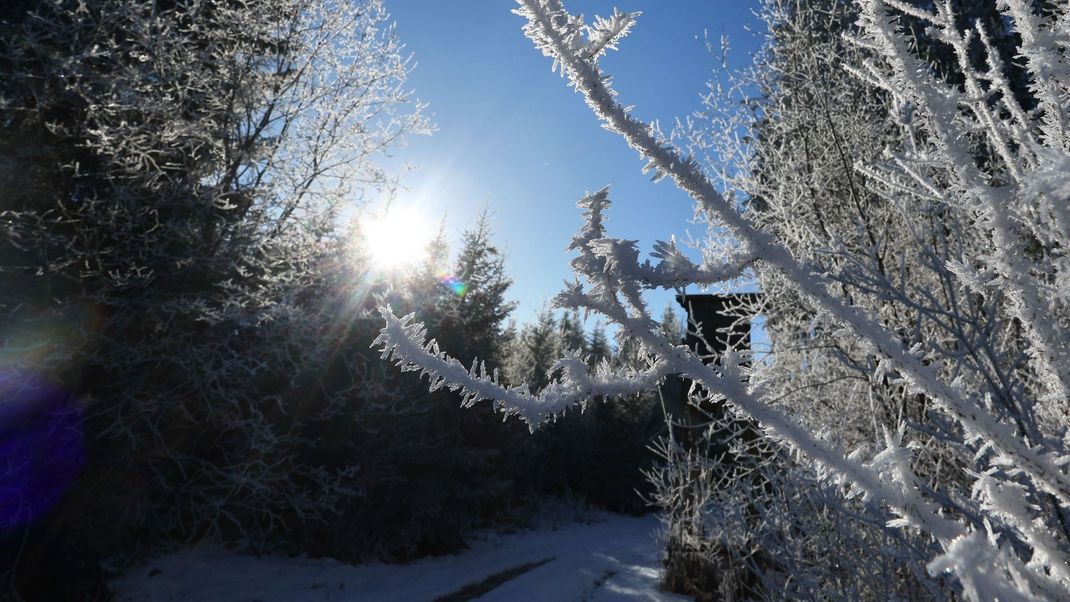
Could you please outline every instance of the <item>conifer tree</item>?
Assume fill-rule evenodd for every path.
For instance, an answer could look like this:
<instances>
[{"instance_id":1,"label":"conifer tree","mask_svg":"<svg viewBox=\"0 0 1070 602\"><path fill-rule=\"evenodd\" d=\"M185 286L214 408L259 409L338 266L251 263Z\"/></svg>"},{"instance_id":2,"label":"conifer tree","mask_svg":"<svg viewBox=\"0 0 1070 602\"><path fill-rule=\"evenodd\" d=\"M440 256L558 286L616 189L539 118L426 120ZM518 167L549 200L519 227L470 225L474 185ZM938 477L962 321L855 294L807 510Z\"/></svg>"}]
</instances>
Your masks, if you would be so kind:
<instances>
[{"instance_id":1,"label":"conifer tree","mask_svg":"<svg viewBox=\"0 0 1070 602\"><path fill-rule=\"evenodd\" d=\"M479 217L475 226L464 233L454 273L460 284L453 297L465 349L459 356L471 360L477 357L492 367L498 366L504 356L503 324L518 303L506 300L506 294L512 282L505 272L505 257L491 241L492 234L489 222L489 215L485 210Z\"/></svg>"},{"instance_id":2,"label":"conifer tree","mask_svg":"<svg viewBox=\"0 0 1070 602\"><path fill-rule=\"evenodd\" d=\"M575 351L585 355L588 351L586 335L578 312L572 311L562 313L559 324L559 330L558 334L561 346L563 351Z\"/></svg>"},{"instance_id":3,"label":"conifer tree","mask_svg":"<svg viewBox=\"0 0 1070 602\"><path fill-rule=\"evenodd\" d=\"M684 326L677 314L672 303L670 301L663 310L659 324L662 333L668 341L678 341L682 340L684 333Z\"/></svg>"},{"instance_id":4,"label":"conifer tree","mask_svg":"<svg viewBox=\"0 0 1070 602\"><path fill-rule=\"evenodd\" d=\"M621 366L631 370L638 371L645 369L647 363L647 359L646 355L643 351L643 346L640 341L630 337L618 337L619 343L616 355L616 362Z\"/></svg>"},{"instance_id":5,"label":"conifer tree","mask_svg":"<svg viewBox=\"0 0 1070 602\"><path fill-rule=\"evenodd\" d=\"M560 345L556 318L550 309L545 307L538 312L535 323L526 324L520 331L514 353L510 360L510 371L512 382L523 383L539 383L542 387L549 382L549 369L556 360Z\"/></svg>"},{"instance_id":6,"label":"conifer tree","mask_svg":"<svg viewBox=\"0 0 1070 602\"><path fill-rule=\"evenodd\" d=\"M612 352L604 327L601 322L596 322L591 331L587 345L589 361L590 366L596 366L612 357Z\"/></svg>"}]
</instances>

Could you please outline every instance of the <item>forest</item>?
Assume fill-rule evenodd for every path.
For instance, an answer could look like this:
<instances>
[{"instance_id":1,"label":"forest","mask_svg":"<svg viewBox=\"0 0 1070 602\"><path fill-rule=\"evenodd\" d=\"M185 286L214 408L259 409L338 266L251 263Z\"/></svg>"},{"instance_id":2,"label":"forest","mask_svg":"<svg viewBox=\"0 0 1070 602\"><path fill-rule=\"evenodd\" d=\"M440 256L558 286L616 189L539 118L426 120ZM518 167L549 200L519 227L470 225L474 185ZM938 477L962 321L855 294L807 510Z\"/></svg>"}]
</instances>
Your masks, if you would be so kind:
<instances>
[{"instance_id":1,"label":"forest","mask_svg":"<svg viewBox=\"0 0 1070 602\"><path fill-rule=\"evenodd\" d=\"M708 62L710 85L694 92L702 107L664 129L616 90L607 58L643 54L627 35L644 25L643 14L600 5L592 18L558 0L517 0L500 6L577 105L641 160L630 167L689 196L703 237L689 241L615 238L613 214L661 210L612 204L617 189L577 190L568 250L572 277L531 320L518 313L508 253L489 209L468 216L458 240L440 223L418 245L402 238L421 224L389 210L404 187L396 162L412 138L436 134L432 111L407 84L413 65L385 0L7 0L0 10L0 600L179 599L178 590L137 595L128 583L155 560L211 551L284 574L318 558L378 574L432 575L428 558L483 559L487 538L540 537L548 520L571 549L618 525L636 525L655 559L647 591L615 564L587 580L580 600L1070 600L1070 259L1060 248L1070 240L1070 2L1055 0L756 0L760 47L746 68L729 69L711 52L678 60ZM386 594L357 579L335 599L571 599L554 558L526 557L428 594ZM531 570L548 589L495 589ZM280 590L272 596L223 594L211 599L295 599Z\"/></svg>"}]
</instances>

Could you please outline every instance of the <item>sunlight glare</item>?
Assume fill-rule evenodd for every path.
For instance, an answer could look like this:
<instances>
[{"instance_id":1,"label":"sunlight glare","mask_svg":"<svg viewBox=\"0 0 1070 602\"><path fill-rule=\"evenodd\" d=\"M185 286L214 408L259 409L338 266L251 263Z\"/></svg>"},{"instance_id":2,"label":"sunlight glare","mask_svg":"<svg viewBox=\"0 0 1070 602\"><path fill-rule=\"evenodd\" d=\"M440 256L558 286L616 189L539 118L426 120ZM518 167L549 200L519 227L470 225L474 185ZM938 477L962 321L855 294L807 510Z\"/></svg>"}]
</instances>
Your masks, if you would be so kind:
<instances>
[{"instance_id":1,"label":"sunlight glare","mask_svg":"<svg viewBox=\"0 0 1070 602\"><path fill-rule=\"evenodd\" d=\"M434 233L430 223L423 214L411 208L392 208L384 215L376 217L365 223L364 235L368 250L375 265L384 270L395 270L415 264L425 257L428 245L432 240Z\"/></svg>"}]
</instances>

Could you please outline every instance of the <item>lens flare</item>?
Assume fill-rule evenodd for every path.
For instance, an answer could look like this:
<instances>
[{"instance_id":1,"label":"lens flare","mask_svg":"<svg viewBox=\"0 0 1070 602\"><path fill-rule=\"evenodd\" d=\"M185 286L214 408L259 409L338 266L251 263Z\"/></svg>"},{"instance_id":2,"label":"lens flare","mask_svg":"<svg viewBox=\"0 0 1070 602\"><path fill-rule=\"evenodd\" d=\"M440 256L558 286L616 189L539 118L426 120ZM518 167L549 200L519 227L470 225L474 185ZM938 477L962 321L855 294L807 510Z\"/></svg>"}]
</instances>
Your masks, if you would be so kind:
<instances>
[{"instance_id":1,"label":"lens flare","mask_svg":"<svg viewBox=\"0 0 1070 602\"><path fill-rule=\"evenodd\" d=\"M453 275L446 274L439 275L439 282L452 292L458 297L464 297L468 289L468 285L457 277Z\"/></svg>"},{"instance_id":2,"label":"lens flare","mask_svg":"<svg viewBox=\"0 0 1070 602\"><path fill-rule=\"evenodd\" d=\"M31 523L53 507L79 473L86 460L81 423L81 409L71 395L40 382L31 376L14 371L0 371L0 393L3 397L0 407L0 532Z\"/></svg>"},{"instance_id":3,"label":"lens flare","mask_svg":"<svg viewBox=\"0 0 1070 602\"><path fill-rule=\"evenodd\" d=\"M88 458L83 429L83 405L74 394L46 376L71 360L104 322L101 314L92 304L72 305L58 312L50 308L36 309L30 305L21 307L17 316L0 331L0 404L0 537L8 530L30 524L53 508L80 473Z\"/></svg>"}]
</instances>

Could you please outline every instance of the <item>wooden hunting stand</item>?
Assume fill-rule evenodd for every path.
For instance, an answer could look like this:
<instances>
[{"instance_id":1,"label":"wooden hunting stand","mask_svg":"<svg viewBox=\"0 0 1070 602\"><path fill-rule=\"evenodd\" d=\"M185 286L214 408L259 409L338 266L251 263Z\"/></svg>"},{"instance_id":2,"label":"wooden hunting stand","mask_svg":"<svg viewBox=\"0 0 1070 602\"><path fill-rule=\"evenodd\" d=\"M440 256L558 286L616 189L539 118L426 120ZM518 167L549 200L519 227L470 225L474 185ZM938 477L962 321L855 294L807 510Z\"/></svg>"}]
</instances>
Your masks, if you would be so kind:
<instances>
[{"instance_id":1,"label":"wooden hunting stand","mask_svg":"<svg viewBox=\"0 0 1070 602\"><path fill-rule=\"evenodd\" d=\"M728 350L749 351L751 342L750 331L753 308L761 298L760 293L679 295L675 298L685 310L687 318L687 333L682 343L702 357L704 362L718 364ZM686 379L668 383L663 392L666 408L675 423L679 423L681 428L674 434L679 435L678 441L687 444L692 442L695 436L693 426L715 420L723 420L726 410L724 402L703 402L697 406L688 401L694 384ZM720 441L713 452L725 452L727 441ZM745 429L745 436L749 439L758 435L754 429Z\"/></svg>"},{"instance_id":2,"label":"wooden hunting stand","mask_svg":"<svg viewBox=\"0 0 1070 602\"><path fill-rule=\"evenodd\" d=\"M702 487L716 487L719 481L741 479L755 489L770 492L771 485L764 477L750 469L765 453L761 444L759 425L748 418L732 415L725 400L712 399L702 387L685 379L669 379L661 391L675 443L687 451L714 460L715 468L711 471L693 468L689 478L700 485L682 492L685 500L672 510L681 513L673 517L666 547L666 581L669 590L683 593L718 592L726 599L746 599L763 594L760 577L747 565L736 560L749 554L751 561L771 565L775 562L754 546L722 541L716 534L707 532L705 522L693 514L700 511L693 498ZM760 297L759 293L680 295L675 298L684 307L687 317L687 333L682 342L708 364L719 364L728 350L747 352L751 347L751 320ZM744 520L757 522L761 514L753 502L747 501L743 507ZM704 547L693 547L696 541L705 543Z\"/></svg>"}]
</instances>

